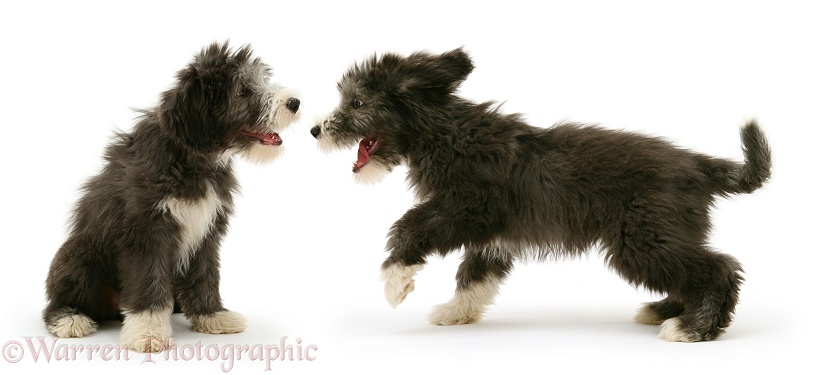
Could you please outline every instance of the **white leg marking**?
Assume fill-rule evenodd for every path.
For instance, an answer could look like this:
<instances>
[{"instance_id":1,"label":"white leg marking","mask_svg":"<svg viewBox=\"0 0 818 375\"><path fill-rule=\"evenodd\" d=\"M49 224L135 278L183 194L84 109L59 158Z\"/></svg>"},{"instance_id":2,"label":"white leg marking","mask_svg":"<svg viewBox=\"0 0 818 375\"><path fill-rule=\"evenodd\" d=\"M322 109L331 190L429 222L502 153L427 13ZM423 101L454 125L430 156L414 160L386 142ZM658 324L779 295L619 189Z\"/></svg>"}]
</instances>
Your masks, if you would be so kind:
<instances>
[{"instance_id":1,"label":"white leg marking","mask_svg":"<svg viewBox=\"0 0 818 375\"><path fill-rule=\"evenodd\" d=\"M651 304L646 304L636 313L635 319L638 323L645 324L654 325L658 325L665 321L649 306Z\"/></svg>"},{"instance_id":2,"label":"white leg marking","mask_svg":"<svg viewBox=\"0 0 818 375\"><path fill-rule=\"evenodd\" d=\"M121 339L122 345L132 350L139 352L159 352L172 346L172 335L171 318L172 308L153 311L126 312L121 333Z\"/></svg>"},{"instance_id":3,"label":"white leg marking","mask_svg":"<svg viewBox=\"0 0 818 375\"><path fill-rule=\"evenodd\" d=\"M499 291L500 280L493 276L488 276L484 281L471 283L467 289L457 290L454 296L449 302L435 306L431 313L429 314L428 319L432 324L441 325L455 325L475 323L481 319L487 305L492 304L494 298Z\"/></svg>"},{"instance_id":4,"label":"white leg marking","mask_svg":"<svg viewBox=\"0 0 818 375\"><path fill-rule=\"evenodd\" d=\"M658 337L666 341L673 342L692 342L696 340L690 339L690 335L681 330L681 321L677 318L672 318L664 321L661 325L660 332Z\"/></svg>"},{"instance_id":5,"label":"white leg marking","mask_svg":"<svg viewBox=\"0 0 818 375\"><path fill-rule=\"evenodd\" d=\"M408 294L414 290L414 282L413 277L424 267L421 265L403 266L405 265L394 264L383 270L381 276L381 280L385 281L385 295L392 308L396 307L404 301Z\"/></svg>"},{"instance_id":6,"label":"white leg marking","mask_svg":"<svg viewBox=\"0 0 818 375\"><path fill-rule=\"evenodd\" d=\"M191 317L192 325L191 329L198 332L213 334L219 334L236 333L244 331L246 327L246 319L241 314L231 311L222 311L209 315L200 315Z\"/></svg>"},{"instance_id":7,"label":"white leg marking","mask_svg":"<svg viewBox=\"0 0 818 375\"><path fill-rule=\"evenodd\" d=\"M47 330L56 336L63 338L77 338L86 336L96 331L97 325L91 318L84 314L71 314L58 319L57 322L52 325L47 325Z\"/></svg>"}]
</instances>

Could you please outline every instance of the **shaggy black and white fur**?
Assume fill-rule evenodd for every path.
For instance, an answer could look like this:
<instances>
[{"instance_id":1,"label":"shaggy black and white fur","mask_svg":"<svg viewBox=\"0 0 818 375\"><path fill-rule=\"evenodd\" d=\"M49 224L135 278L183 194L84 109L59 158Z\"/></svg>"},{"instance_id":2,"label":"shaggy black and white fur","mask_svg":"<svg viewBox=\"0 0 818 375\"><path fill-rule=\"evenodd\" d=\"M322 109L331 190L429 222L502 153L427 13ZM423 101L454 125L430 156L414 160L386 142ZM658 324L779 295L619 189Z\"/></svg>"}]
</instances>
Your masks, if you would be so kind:
<instances>
[{"instance_id":1,"label":"shaggy black and white fur","mask_svg":"<svg viewBox=\"0 0 818 375\"><path fill-rule=\"evenodd\" d=\"M389 255L382 267L386 297L396 307L414 288L413 278L430 254L444 255L464 247L466 253L457 273L457 290L452 300L435 308L428 319L438 325L466 324L478 321L517 259L575 255L600 246L609 265L631 283L668 296L663 300L645 305L636 318L641 323L662 324L660 337L669 341L712 341L730 324L742 280L742 267L733 257L711 250L706 243L711 224L707 215L717 196L753 192L770 177L771 155L765 138L755 121L740 130L746 161L742 164L687 151L658 138L565 122L546 129L525 124L519 115L503 115L493 103L475 103L456 96L455 91L473 69L472 60L459 48L439 55L420 52L405 57L393 54L376 56L351 68L337 84L342 98L339 107L310 131L324 149L358 146L358 156L353 166L356 177L364 181L376 181L399 164L408 165L408 180L420 201L392 226L387 243Z\"/></svg>"},{"instance_id":2,"label":"shaggy black and white fur","mask_svg":"<svg viewBox=\"0 0 818 375\"><path fill-rule=\"evenodd\" d=\"M280 153L282 140L276 132L293 122L298 116L299 100L286 90L270 83L271 69L252 54L248 45L233 52L227 45L214 43L201 51L188 66L178 72L176 84L162 95L157 108L142 111L141 118L130 133L118 133L105 152L105 165L101 172L87 182L73 214L69 236L52 261L46 284L48 304L42 314L48 331L59 337L82 337L94 332L98 321L124 319L121 335L122 344L133 350L149 352L160 351L171 344L171 315L175 304L191 322L193 330L206 333L235 333L246 329L243 316L223 308L219 290L219 245L227 230L237 184L233 171L232 156L238 154L258 163L270 161Z\"/></svg>"}]
</instances>

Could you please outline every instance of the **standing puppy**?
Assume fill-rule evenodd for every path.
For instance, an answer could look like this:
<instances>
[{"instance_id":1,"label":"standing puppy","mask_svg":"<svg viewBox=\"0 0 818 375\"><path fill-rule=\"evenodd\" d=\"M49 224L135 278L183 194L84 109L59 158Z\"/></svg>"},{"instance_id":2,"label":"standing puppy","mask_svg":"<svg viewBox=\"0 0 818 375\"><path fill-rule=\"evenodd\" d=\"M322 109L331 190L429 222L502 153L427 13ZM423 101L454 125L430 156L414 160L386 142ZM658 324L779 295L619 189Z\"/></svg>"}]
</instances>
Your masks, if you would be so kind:
<instances>
[{"instance_id":1,"label":"standing puppy","mask_svg":"<svg viewBox=\"0 0 818 375\"><path fill-rule=\"evenodd\" d=\"M716 339L730 323L742 280L740 264L732 257L709 249L706 242L711 225L707 214L717 196L752 192L770 177L771 156L765 137L753 121L740 131L746 160L743 164L683 150L660 139L566 122L546 129L529 126L517 115L504 115L491 103L474 103L456 96L455 91L474 68L468 55L459 49L436 55L420 52L404 57L393 54L374 57L350 69L338 83L341 104L311 132L323 148L358 146L358 156L352 167L357 179L375 182L402 162L408 166L408 179L420 202L391 227L387 247L390 254L382 266L386 297L396 307L414 288L413 278L431 253L445 255L464 246L466 252L458 270L456 294L450 302L437 306L430 316L431 323L445 325L478 322L516 259L576 255L600 244L608 264L630 283L668 295L664 300L645 305L636 318L640 323L661 324L661 339L690 342Z\"/></svg>"},{"instance_id":2,"label":"standing puppy","mask_svg":"<svg viewBox=\"0 0 818 375\"><path fill-rule=\"evenodd\" d=\"M145 111L131 132L118 134L104 152L106 163L100 174L87 181L74 212L69 236L52 261L46 284L48 303L43 315L48 331L59 337L82 337L94 332L98 321L124 318L121 336L122 344L136 351L157 352L171 344L171 316L175 301L192 324L192 329L204 333L236 333L246 329L243 316L223 308L219 292L219 247L233 207L232 197L239 187L233 173L232 156L238 154L258 163L270 161L280 154L282 141L277 132L298 118L299 100L280 87L270 84L271 70L245 46L234 52L225 44L211 44L200 52L188 66L178 72L175 86L163 93L158 107Z\"/></svg>"}]
</instances>

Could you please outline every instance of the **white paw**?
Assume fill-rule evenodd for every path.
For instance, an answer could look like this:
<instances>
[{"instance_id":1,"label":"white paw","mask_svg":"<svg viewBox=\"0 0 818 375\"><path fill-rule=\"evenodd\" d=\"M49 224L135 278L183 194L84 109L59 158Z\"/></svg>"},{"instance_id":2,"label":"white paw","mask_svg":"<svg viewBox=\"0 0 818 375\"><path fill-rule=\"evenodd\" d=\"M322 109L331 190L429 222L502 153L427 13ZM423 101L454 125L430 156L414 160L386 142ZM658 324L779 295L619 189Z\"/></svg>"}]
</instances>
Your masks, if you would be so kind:
<instances>
[{"instance_id":1,"label":"white paw","mask_svg":"<svg viewBox=\"0 0 818 375\"><path fill-rule=\"evenodd\" d=\"M139 352L158 352L173 347L172 336L172 329L170 320L172 309L165 309L154 311L126 312L121 333L121 344L131 350Z\"/></svg>"},{"instance_id":2,"label":"white paw","mask_svg":"<svg viewBox=\"0 0 818 375\"><path fill-rule=\"evenodd\" d=\"M123 345L129 349L137 352L148 353L158 353L175 346L171 337L167 336L168 337L144 337L133 339L129 342L125 342L123 338Z\"/></svg>"},{"instance_id":3,"label":"white paw","mask_svg":"<svg viewBox=\"0 0 818 375\"><path fill-rule=\"evenodd\" d=\"M246 319L239 313L231 311L222 311L209 315L202 315L191 317L192 325L191 329L198 332L213 334L223 334L243 332L246 328Z\"/></svg>"},{"instance_id":4,"label":"white paw","mask_svg":"<svg viewBox=\"0 0 818 375\"><path fill-rule=\"evenodd\" d=\"M71 314L58 319L55 324L46 326L48 331L58 337L65 338L77 338L86 336L96 331L97 325L91 318L84 314Z\"/></svg>"},{"instance_id":5,"label":"white paw","mask_svg":"<svg viewBox=\"0 0 818 375\"><path fill-rule=\"evenodd\" d=\"M408 294L414 290L414 282L413 278L423 267L423 265L418 265L406 266L397 264L393 264L382 271L381 280L385 281L385 295L392 308L396 307L404 301Z\"/></svg>"},{"instance_id":6,"label":"white paw","mask_svg":"<svg viewBox=\"0 0 818 375\"><path fill-rule=\"evenodd\" d=\"M482 311L477 311L467 306L453 302L449 302L442 304L436 305L428 316L427 318L430 323L437 325L458 325L475 323L482 318Z\"/></svg>"},{"instance_id":7,"label":"white paw","mask_svg":"<svg viewBox=\"0 0 818 375\"><path fill-rule=\"evenodd\" d=\"M457 325L474 323L480 320L488 305L492 304L495 297L499 291L499 286L502 280L493 276L488 276L483 280L470 283L467 287L457 290L454 296L449 302L435 306L432 312L429 314L428 319L432 324L441 325Z\"/></svg>"},{"instance_id":8,"label":"white paw","mask_svg":"<svg viewBox=\"0 0 818 375\"><path fill-rule=\"evenodd\" d=\"M677 318L671 318L666 320L661 324L660 329L659 338L671 342L691 342L698 341L690 337L692 336L685 332L681 329L681 321Z\"/></svg>"}]
</instances>

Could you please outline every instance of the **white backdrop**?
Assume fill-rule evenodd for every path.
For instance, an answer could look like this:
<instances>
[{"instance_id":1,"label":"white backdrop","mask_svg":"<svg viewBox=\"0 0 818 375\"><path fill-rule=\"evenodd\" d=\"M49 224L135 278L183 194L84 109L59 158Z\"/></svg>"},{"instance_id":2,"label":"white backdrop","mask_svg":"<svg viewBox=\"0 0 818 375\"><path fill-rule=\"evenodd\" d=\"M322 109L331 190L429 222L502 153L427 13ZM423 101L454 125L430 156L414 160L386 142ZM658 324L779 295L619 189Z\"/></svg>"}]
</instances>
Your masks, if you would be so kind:
<instances>
[{"instance_id":1,"label":"white backdrop","mask_svg":"<svg viewBox=\"0 0 818 375\"><path fill-rule=\"evenodd\" d=\"M0 6L0 51L3 188L1 281L5 288L0 309L0 372L8 374L30 369L175 373L261 373L268 366L245 351L242 358L229 354L247 348L290 345L297 358L268 364L275 373L393 373L444 372L588 373L592 371L685 373L724 370L782 370L802 368L813 354L815 333L811 311L815 255L814 140L818 81L815 10L798 2L689 1L673 5L649 1L492 2L413 1L398 5L383 1L236 1L34 2ZM315 120L338 104L335 83L350 64L378 52L442 51L462 46L471 53L477 68L460 90L464 98L504 101L503 111L523 113L533 125L546 127L565 118L664 136L686 147L722 157L741 158L738 128L747 118L757 118L768 134L775 156L773 180L756 194L719 201L714 213L713 245L743 261L747 279L733 326L716 342L693 344L666 343L656 338L659 328L635 324L631 317L640 304L661 297L633 288L610 272L597 254L570 261L519 265L480 324L456 327L431 327L424 318L432 306L451 297L458 257L433 258L417 278L416 291L394 311L384 300L379 274L387 229L413 202L401 168L377 186L357 186L350 176L355 149L328 155L320 153L308 131ZM52 341L40 320L48 262L65 238L66 223L80 184L100 168L102 151L115 129L131 129L135 108L151 107L179 70L207 43L229 39L236 46L247 43L275 70L275 81L302 91L302 120L282 133L287 153L272 165L258 166L236 160L242 191L222 252L222 293L227 307L247 315L249 327L245 333L221 337L192 333L183 318L173 320L179 351L168 359L131 353L129 359L104 357L100 349L118 344L118 324L108 323L90 338ZM44 354L52 346L80 352L75 360ZM311 345L310 360L296 356Z\"/></svg>"}]
</instances>

